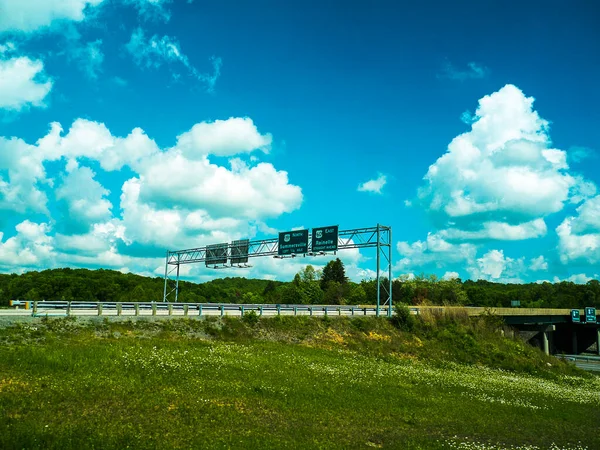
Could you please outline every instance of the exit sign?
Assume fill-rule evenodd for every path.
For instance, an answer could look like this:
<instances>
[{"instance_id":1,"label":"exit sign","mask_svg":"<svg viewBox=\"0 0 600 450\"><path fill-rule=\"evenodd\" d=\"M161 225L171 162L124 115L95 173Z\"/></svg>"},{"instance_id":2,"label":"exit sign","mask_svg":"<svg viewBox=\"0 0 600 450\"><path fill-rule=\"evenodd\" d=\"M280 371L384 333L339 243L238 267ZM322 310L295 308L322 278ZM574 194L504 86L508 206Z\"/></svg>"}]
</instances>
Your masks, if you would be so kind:
<instances>
[{"instance_id":1,"label":"exit sign","mask_svg":"<svg viewBox=\"0 0 600 450\"><path fill-rule=\"evenodd\" d=\"M578 309L574 309L572 310L571 311L571 319L573 323L580 323L580 312Z\"/></svg>"},{"instance_id":2,"label":"exit sign","mask_svg":"<svg viewBox=\"0 0 600 450\"><path fill-rule=\"evenodd\" d=\"M596 323L596 309L592 307L586 307L585 310L586 322L589 323Z\"/></svg>"}]
</instances>

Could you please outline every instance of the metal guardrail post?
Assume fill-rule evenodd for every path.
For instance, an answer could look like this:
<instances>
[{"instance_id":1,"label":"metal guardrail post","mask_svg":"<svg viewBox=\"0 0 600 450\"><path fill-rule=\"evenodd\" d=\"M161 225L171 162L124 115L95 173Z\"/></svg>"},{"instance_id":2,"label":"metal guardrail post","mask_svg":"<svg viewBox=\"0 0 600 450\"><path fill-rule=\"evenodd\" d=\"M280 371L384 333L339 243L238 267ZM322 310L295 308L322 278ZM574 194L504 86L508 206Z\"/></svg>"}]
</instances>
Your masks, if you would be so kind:
<instances>
[{"instance_id":1,"label":"metal guardrail post","mask_svg":"<svg viewBox=\"0 0 600 450\"><path fill-rule=\"evenodd\" d=\"M184 306L184 316L188 316L189 312L189 306L190 305L186 304Z\"/></svg>"},{"instance_id":2,"label":"metal guardrail post","mask_svg":"<svg viewBox=\"0 0 600 450\"><path fill-rule=\"evenodd\" d=\"M262 316L263 314L263 308L262 304L259 308L259 316Z\"/></svg>"},{"instance_id":3,"label":"metal guardrail post","mask_svg":"<svg viewBox=\"0 0 600 450\"><path fill-rule=\"evenodd\" d=\"M354 316L355 314L355 309L353 306L351 309L351 315Z\"/></svg>"},{"instance_id":4,"label":"metal guardrail post","mask_svg":"<svg viewBox=\"0 0 600 450\"><path fill-rule=\"evenodd\" d=\"M134 307L135 307L135 316L139 316L140 314L140 310L139 303L136 303Z\"/></svg>"},{"instance_id":5,"label":"metal guardrail post","mask_svg":"<svg viewBox=\"0 0 600 450\"><path fill-rule=\"evenodd\" d=\"M97 305L97 310L98 316L102 316L103 312L103 304L99 302Z\"/></svg>"},{"instance_id":6,"label":"metal guardrail post","mask_svg":"<svg viewBox=\"0 0 600 450\"><path fill-rule=\"evenodd\" d=\"M117 312L117 316L121 316L122 314L122 305L121 303L117 303L116 306Z\"/></svg>"},{"instance_id":7,"label":"metal guardrail post","mask_svg":"<svg viewBox=\"0 0 600 450\"><path fill-rule=\"evenodd\" d=\"M277 315L280 315L281 313L281 306L279 305L277 305Z\"/></svg>"},{"instance_id":8,"label":"metal guardrail post","mask_svg":"<svg viewBox=\"0 0 600 450\"><path fill-rule=\"evenodd\" d=\"M224 315L224 305L221 305L220 308L220 314L222 318Z\"/></svg>"},{"instance_id":9,"label":"metal guardrail post","mask_svg":"<svg viewBox=\"0 0 600 450\"><path fill-rule=\"evenodd\" d=\"M155 316L156 316L157 312L157 307L155 302L152 302L152 315Z\"/></svg>"},{"instance_id":10,"label":"metal guardrail post","mask_svg":"<svg viewBox=\"0 0 600 450\"><path fill-rule=\"evenodd\" d=\"M340 315L341 317L341 308L338 307L337 309L339 317Z\"/></svg>"},{"instance_id":11,"label":"metal guardrail post","mask_svg":"<svg viewBox=\"0 0 600 450\"><path fill-rule=\"evenodd\" d=\"M201 305L198 306L199 312L199 317L202 317L202 312L203 306Z\"/></svg>"},{"instance_id":12,"label":"metal guardrail post","mask_svg":"<svg viewBox=\"0 0 600 450\"><path fill-rule=\"evenodd\" d=\"M240 307L240 316L243 317L244 315L244 307L242 304Z\"/></svg>"},{"instance_id":13,"label":"metal guardrail post","mask_svg":"<svg viewBox=\"0 0 600 450\"><path fill-rule=\"evenodd\" d=\"M71 314L71 302L69 301L67 305L67 316L70 316Z\"/></svg>"},{"instance_id":14,"label":"metal guardrail post","mask_svg":"<svg viewBox=\"0 0 600 450\"><path fill-rule=\"evenodd\" d=\"M168 315L171 316L173 312L173 307L172 303L169 303L168 306Z\"/></svg>"},{"instance_id":15,"label":"metal guardrail post","mask_svg":"<svg viewBox=\"0 0 600 450\"><path fill-rule=\"evenodd\" d=\"M36 315L37 313L38 302L37 301L33 301L32 315Z\"/></svg>"},{"instance_id":16,"label":"metal guardrail post","mask_svg":"<svg viewBox=\"0 0 600 450\"><path fill-rule=\"evenodd\" d=\"M313 314L313 307L309 307L309 316L312 316Z\"/></svg>"},{"instance_id":17,"label":"metal guardrail post","mask_svg":"<svg viewBox=\"0 0 600 450\"><path fill-rule=\"evenodd\" d=\"M364 309L364 314L366 317L367 313L367 308L366 307L362 309Z\"/></svg>"},{"instance_id":18,"label":"metal guardrail post","mask_svg":"<svg viewBox=\"0 0 600 450\"><path fill-rule=\"evenodd\" d=\"M324 307L324 316L328 317L326 316L328 316L328 308L326 307Z\"/></svg>"},{"instance_id":19,"label":"metal guardrail post","mask_svg":"<svg viewBox=\"0 0 600 450\"><path fill-rule=\"evenodd\" d=\"M297 316L297 308L295 305L293 308L294 316Z\"/></svg>"}]
</instances>

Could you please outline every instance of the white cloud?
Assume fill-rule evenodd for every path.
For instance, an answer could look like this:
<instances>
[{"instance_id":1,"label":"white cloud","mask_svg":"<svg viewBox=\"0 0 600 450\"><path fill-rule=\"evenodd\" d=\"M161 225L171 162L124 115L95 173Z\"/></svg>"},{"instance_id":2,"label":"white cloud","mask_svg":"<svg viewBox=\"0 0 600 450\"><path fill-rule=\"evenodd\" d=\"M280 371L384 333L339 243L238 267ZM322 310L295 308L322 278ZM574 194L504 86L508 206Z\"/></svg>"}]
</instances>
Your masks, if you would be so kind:
<instances>
[{"instance_id":1,"label":"white cloud","mask_svg":"<svg viewBox=\"0 0 600 450\"><path fill-rule=\"evenodd\" d=\"M16 51L16 46L13 42L9 41L3 44L0 44L0 56L2 56L6 54L12 53Z\"/></svg>"},{"instance_id":2,"label":"white cloud","mask_svg":"<svg viewBox=\"0 0 600 450\"><path fill-rule=\"evenodd\" d=\"M576 163L582 162L583 160L596 158L597 156L596 152L592 149L587 147L578 146L574 146L568 149L568 159Z\"/></svg>"},{"instance_id":3,"label":"white cloud","mask_svg":"<svg viewBox=\"0 0 600 450\"><path fill-rule=\"evenodd\" d=\"M230 159L228 166L219 165L208 160L213 153L235 155L270 142L270 134L260 134L250 119L233 119L193 127L187 134L192 143L186 142L183 149L178 146L161 150L141 129L136 128L125 138L114 136L104 124L78 118L65 135L59 123L51 124L49 133L32 145L16 138L8 139L0 138L0 169L7 169L8 177L0 180L0 208L23 212L32 211L50 214L45 186L58 186L54 191L57 201L66 203L64 223L66 229L84 232L76 236L58 235L57 239L64 253L69 253L75 245L98 247L99 236L112 243L104 252L104 257L116 267L131 267L131 261L123 258L136 254L156 255L168 248L183 248L247 237L252 238L260 231L271 230L263 221L297 209L303 201L301 188L289 183L288 174L267 163L248 164L237 158ZM89 168L95 161L103 171L119 171L126 166L134 173L122 186L119 214L112 210L107 191L95 178L95 173ZM66 176L58 180L48 177L43 165L50 161L66 163ZM227 134L241 128L248 131L231 140ZM205 154L194 153L193 148Z\"/></svg>"},{"instance_id":4,"label":"white cloud","mask_svg":"<svg viewBox=\"0 0 600 450\"><path fill-rule=\"evenodd\" d=\"M532 258L530 261L530 265L529 269L532 271L546 271L548 268L548 264L545 260L544 256L540 254L540 256L536 258Z\"/></svg>"},{"instance_id":5,"label":"white cloud","mask_svg":"<svg viewBox=\"0 0 600 450\"><path fill-rule=\"evenodd\" d=\"M76 162L72 161L67 166L67 173L63 179L63 183L55 192L56 199L67 201L69 216L70 220L87 225L108 220L111 216L111 211L112 205L106 197L110 192L94 179L95 174L89 167L79 167Z\"/></svg>"},{"instance_id":6,"label":"white cloud","mask_svg":"<svg viewBox=\"0 0 600 450\"><path fill-rule=\"evenodd\" d=\"M442 279L447 280L459 279L459 275L457 272L447 271L442 277Z\"/></svg>"},{"instance_id":7,"label":"white cloud","mask_svg":"<svg viewBox=\"0 0 600 450\"><path fill-rule=\"evenodd\" d=\"M159 20L168 21L171 16L170 10L167 7L173 0L123 0L125 4L133 5L137 10L141 17L146 20Z\"/></svg>"},{"instance_id":8,"label":"white cloud","mask_svg":"<svg viewBox=\"0 0 600 450\"><path fill-rule=\"evenodd\" d=\"M159 37L155 35L147 39L142 28L138 27L132 34L126 48L133 57L135 63L141 67L152 68L156 69L166 64L170 65L176 62L186 68L189 75L206 85L207 91L212 92L218 78L219 79L222 62L220 58L215 57L209 58L213 69L212 73L205 73L201 72L190 62L188 57L181 51L179 43L175 38L168 36Z\"/></svg>"},{"instance_id":9,"label":"white cloud","mask_svg":"<svg viewBox=\"0 0 600 450\"><path fill-rule=\"evenodd\" d=\"M460 239L482 239L515 240L542 236L547 232L543 217L561 210L567 201L576 201L590 193L589 186L581 189L582 180L567 173L566 152L551 148L548 133L548 123L533 110L533 98L528 98L515 86L507 85L497 92L481 98L470 131L459 135L449 144L447 152L431 165L424 179L426 184L418 190L418 197L421 203L429 212L439 228L450 228L446 233Z\"/></svg>"},{"instance_id":10,"label":"white cloud","mask_svg":"<svg viewBox=\"0 0 600 450\"><path fill-rule=\"evenodd\" d=\"M62 157L73 159L78 158L84 158L99 161L103 169L108 171L119 170L126 165L130 166L134 170L138 169L140 162L159 151L158 146L139 128L134 128L130 134L124 138L114 137L104 124L83 119L76 119L66 135L62 136L63 129L60 124L55 122L51 124L49 133L37 142L40 154L45 160L56 160Z\"/></svg>"},{"instance_id":11,"label":"white cloud","mask_svg":"<svg viewBox=\"0 0 600 450\"><path fill-rule=\"evenodd\" d=\"M218 120L211 122L203 122L196 124L188 131L177 137L177 146L185 156L191 159L201 158L208 154L220 156L230 156L246 152L251 152L258 149L266 153L270 150L272 139L270 134L261 135L250 118L232 118L225 120Z\"/></svg>"},{"instance_id":12,"label":"white cloud","mask_svg":"<svg viewBox=\"0 0 600 450\"><path fill-rule=\"evenodd\" d=\"M600 263L600 194L586 201L577 208L577 215L565 218L563 221L556 229L559 240L558 248L561 261L566 264L572 261L578 261L590 264L595 265Z\"/></svg>"},{"instance_id":13,"label":"white cloud","mask_svg":"<svg viewBox=\"0 0 600 450\"><path fill-rule=\"evenodd\" d=\"M358 186L358 191L365 192L370 192L380 194L382 189L385 185L387 181L387 177L383 174L379 174L377 178L368 181L363 183Z\"/></svg>"},{"instance_id":14,"label":"white cloud","mask_svg":"<svg viewBox=\"0 0 600 450\"><path fill-rule=\"evenodd\" d=\"M460 263L470 263L474 260L476 253L476 246L469 243L453 244L446 241L437 234L429 233L427 237L426 241L416 241L411 244L407 242L398 242L397 247L398 252L403 256L399 262L395 265L395 270L413 270L422 267L431 265L437 268L442 268L449 264Z\"/></svg>"},{"instance_id":15,"label":"white cloud","mask_svg":"<svg viewBox=\"0 0 600 450\"><path fill-rule=\"evenodd\" d=\"M29 211L47 213L47 197L39 185L51 183L46 178L46 173L36 147L29 145L17 138L6 139L0 136L0 210L10 210L22 213ZM6 179L1 175L1 171L6 171Z\"/></svg>"},{"instance_id":16,"label":"white cloud","mask_svg":"<svg viewBox=\"0 0 600 450\"><path fill-rule=\"evenodd\" d=\"M44 66L42 62L38 60L32 60L27 57L17 57L4 60L0 59L0 108L4 108L9 110L18 111L25 109L31 106L41 107L45 106L44 102L52 87L53 82L44 73Z\"/></svg>"},{"instance_id":17,"label":"white cloud","mask_svg":"<svg viewBox=\"0 0 600 450\"><path fill-rule=\"evenodd\" d=\"M3 234L0 232L0 268L13 272L14 270L23 271L29 268L34 268L52 266L53 250L52 239L48 234L50 228L48 224L37 224L27 220L16 225L16 235L2 242Z\"/></svg>"},{"instance_id":18,"label":"white cloud","mask_svg":"<svg viewBox=\"0 0 600 450\"><path fill-rule=\"evenodd\" d=\"M57 21L74 21L79 22L85 19L86 15L87 9L99 5L104 0L0 0L0 32L6 31L21 32L29 32L36 31L49 26Z\"/></svg>"},{"instance_id":19,"label":"white cloud","mask_svg":"<svg viewBox=\"0 0 600 450\"><path fill-rule=\"evenodd\" d=\"M516 225L512 225L507 223L493 221L485 222L480 225L481 228L477 230L462 230L454 228L449 228L439 232L440 236L450 241L458 240L469 241L493 239L494 240L521 240L541 237L546 234L547 228L544 220L540 218L532 221Z\"/></svg>"},{"instance_id":20,"label":"white cloud","mask_svg":"<svg viewBox=\"0 0 600 450\"><path fill-rule=\"evenodd\" d=\"M565 279L562 279L557 276L556 275L553 279L553 283L558 283L563 281L572 282L576 284L585 284L589 281L593 279L598 278L598 275L595 275L595 277L590 277L585 274L574 274Z\"/></svg>"},{"instance_id":21,"label":"white cloud","mask_svg":"<svg viewBox=\"0 0 600 450\"><path fill-rule=\"evenodd\" d=\"M464 81L470 79L480 79L485 77L489 74L489 69L476 62L469 62L466 69L462 70L457 68L449 62L446 62L442 68L442 72L439 76L439 78L447 78L453 80Z\"/></svg>"},{"instance_id":22,"label":"white cloud","mask_svg":"<svg viewBox=\"0 0 600 450\"><path fill-rule=\"evenodd\" d=\"M483 279L491 281L504 282L522 282L520 277L525 270L524 262L524 258L514 259L504 256L503 250L490 250L481 257L477 259L475 264L467 268L468 271L473 279Z\"/></svg>"},{"instance_id":23,"label":"white cloud","mask_svg":"<svg viewBox=\"0 0 600 450\"><path fill-rule=\"evenodd\" d=\"M91 41L84 45L76 45L71 48L68 53L69 58L77 62L78 67L92 80L96 80L101 71L101 67L104 60L104 54L101 49L102 40L98 39L99 40Z\"/></svg>"}]
</instances>

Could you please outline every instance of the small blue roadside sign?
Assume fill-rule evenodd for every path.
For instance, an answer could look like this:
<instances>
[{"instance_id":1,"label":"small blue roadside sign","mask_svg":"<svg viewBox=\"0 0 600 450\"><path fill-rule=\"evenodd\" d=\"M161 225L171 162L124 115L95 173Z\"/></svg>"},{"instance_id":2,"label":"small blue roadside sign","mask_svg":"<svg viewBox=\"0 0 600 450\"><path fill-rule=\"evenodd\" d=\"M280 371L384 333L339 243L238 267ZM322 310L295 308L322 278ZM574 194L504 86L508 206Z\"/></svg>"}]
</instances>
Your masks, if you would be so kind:
<instances>
[{"instance_id":1,"label":"small blue roadside sign","mask_svg":"<svg viewBox=\"0 0 600 450\"><path fill-rule=\"evenodd\" d=\"M580 323L580 311L577 309L572 309L571 312L571 319L573 323Z\"/></svg>"},{"instance_id":2,"label":"small blue roadside sign","mask_svg":"<svg viewBox=\"0 0 600 450\"><path fill-rule=\"evenodd\" d=\"M586 323L595 323L597 322L596 317L596 309L592 307L586 307L585 310L586 319Z\"/></svg>"}]
</instances>

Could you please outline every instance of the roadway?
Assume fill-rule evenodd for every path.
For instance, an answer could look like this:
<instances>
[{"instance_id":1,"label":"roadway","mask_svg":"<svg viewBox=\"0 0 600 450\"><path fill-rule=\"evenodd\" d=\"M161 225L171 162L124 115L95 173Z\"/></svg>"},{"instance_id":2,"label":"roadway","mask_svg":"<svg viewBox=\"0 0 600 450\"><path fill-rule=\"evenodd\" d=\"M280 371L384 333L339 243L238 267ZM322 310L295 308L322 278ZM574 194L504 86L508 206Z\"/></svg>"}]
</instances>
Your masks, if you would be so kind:
<instances>
[{"instance_id":1,"label":"roadway","mask_svg":"<svg viewBox=\"0 0 600 450\"><path fill-rule=\"evenodd\" d=\"M574 363L578 367L584 370L589 371L600 372L600 356L582 354L576 355L567 354L563 355L554 355L557 357L566 361Z\"/></svg>"},{"instance_id":2,"label":"roadway","mask_svg":"<svg viewBox=\"0 0 600 450\"><path fill-rule=\"evenodd\" d=\"M248 312L253 311L258 315L269 316L280 315L323 316L327 315L338 316L377 316L377 310L375 306L341 305L282 305L268 304L264 305L252 304L239 305L235 304L199 303L129 302L106 302L102 303L90 302L35 302L23 302L13 301L13 306L22 309L8 309L0 310L0 316L26 316L47 317L56 316L159 316L163 317L180 316L235 316L239 317ZM388 313L387 308L381 307L379 313L382 317Z\"/></svg>"}]
</instances>

